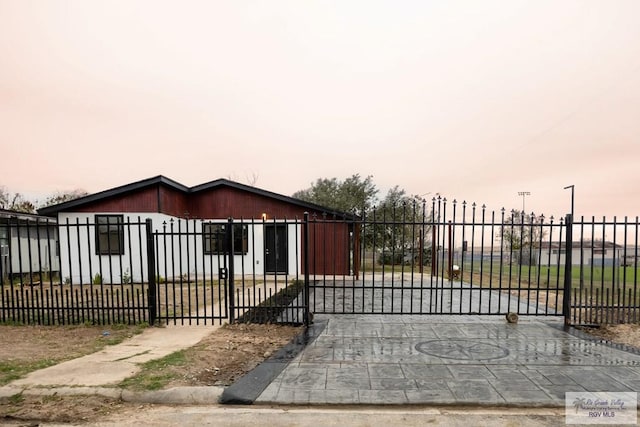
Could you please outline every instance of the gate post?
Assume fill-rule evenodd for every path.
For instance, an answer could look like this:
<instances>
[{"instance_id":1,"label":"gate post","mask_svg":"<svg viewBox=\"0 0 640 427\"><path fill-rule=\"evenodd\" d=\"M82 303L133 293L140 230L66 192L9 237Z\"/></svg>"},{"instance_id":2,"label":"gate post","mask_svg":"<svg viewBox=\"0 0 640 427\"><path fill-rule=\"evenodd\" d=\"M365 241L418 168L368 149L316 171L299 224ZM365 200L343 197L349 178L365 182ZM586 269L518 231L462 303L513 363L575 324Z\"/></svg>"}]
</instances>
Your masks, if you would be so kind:
<instances>
[{"instance_id":1,"label":"gate post","mask_svg":"<svg viewBox=\"0 0 640 427\"><path fill-rule=\"evenodd\" d=\"M225 247L226 256L228 257L228 269L227 273L228 295L229 300L228 304L229 310L229 323L233 323L235 319L235 303L234 274L234 243L233 222L233 218L229 216L228 220L227 229L225 235L226 242Z\"/></svg>"},{"instance_id":2,"label":"gate post","mask_svg":"<svg viewBox=\"0 0 640 427\"><path fill-rule=\"evenodd\" d=\"M146 230L147 260L148 288L148 316L150 325L154 325L157 318L157 301L156 294L157 296L156 288L157 286L155 272L156 274L155 257L155 244L153 234L152 220L148 217L145 222Z\"/></svg>"},{"instance_id":3,"label":"gate post","mask_svg":"<svg viewBox=\"0 0 640 427\"><path fill-rule=\"evenodd\" d=\"M309 291L309 222L309 213L304 211L303 234L303 241L304 243L303 250L304 280L304 324L307 328L310 324L310 314Z\"/></svg>"},{"instance_id":4,"label":"gate post","mask_svg":"<svg viewBox=\"0 0 640 427\"><path fill-rule=\"evenodd\" d=\"M564 281L563 300L563 313L565 326L569 326L571 322L570 319L571 314L570 311L571 307L570 303L571 299L572 271L572 252L573 248L572 239L572 231L573 221L572 214L567 214L565 222L566 230L565 261Z\"/></svg>"}]
</instances>

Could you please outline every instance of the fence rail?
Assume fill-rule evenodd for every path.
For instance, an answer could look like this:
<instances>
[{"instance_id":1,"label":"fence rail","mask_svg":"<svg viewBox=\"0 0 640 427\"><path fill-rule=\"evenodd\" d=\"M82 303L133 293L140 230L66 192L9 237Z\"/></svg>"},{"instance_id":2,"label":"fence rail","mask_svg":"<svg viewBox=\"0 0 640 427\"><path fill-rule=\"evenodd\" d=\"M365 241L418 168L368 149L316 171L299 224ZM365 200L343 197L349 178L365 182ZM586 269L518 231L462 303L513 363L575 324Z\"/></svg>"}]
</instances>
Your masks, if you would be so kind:
<instances>
[{"instance_id":1,"label":"fence rail","mask_svg":"<svg viewBox=\"0 0 640 427\"><path fill-rule=\"evenodd\" d=\"M119 215L90 215L56 223L50 220L5 218L0 222L0 322L47 324L90 323L203 323L229 321L305 323L312 313L391 314L472 314L503 315L510 312L535 316L563 316L569 325L640 322L640 298L638 294L639 218L551 218L518 212L489 211L484 207L437 198L428 203L410 203L374 208L359 217L342 218L321 216L287 219L244 219L210 220L169 218L165 221Z\"/></svg>"}]
</instances>

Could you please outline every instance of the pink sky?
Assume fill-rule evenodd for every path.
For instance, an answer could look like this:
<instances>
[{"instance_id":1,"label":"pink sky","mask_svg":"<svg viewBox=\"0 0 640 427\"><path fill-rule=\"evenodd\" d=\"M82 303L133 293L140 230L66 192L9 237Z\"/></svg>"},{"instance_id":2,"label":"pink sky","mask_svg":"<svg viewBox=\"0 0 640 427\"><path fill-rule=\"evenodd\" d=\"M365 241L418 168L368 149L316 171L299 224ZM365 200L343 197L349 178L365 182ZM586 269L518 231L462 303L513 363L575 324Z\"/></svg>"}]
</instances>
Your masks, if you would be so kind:
<instances>
[{"instance_id":1,"label":"pink sky","mask_svg":"<svg viewBox=\"0 0 640 427\"><path fill-rule=\"evenodd\" d=\"M95 192L161 174L191 186L222 177L244 182L257 175L257 187L289 195L321 177L374 176L374 181L383 191L397 184L412 194L440 193L450 198L487 204L492 209L522 207L518 191L529 191L525 209L556 216L569 211L570 193L562 187L575 184L577 215L640 215L640 1L514 1L302 1L40 1L0 0L0 186L35 197L77 188Z\"/></svg>"}]
</instances>

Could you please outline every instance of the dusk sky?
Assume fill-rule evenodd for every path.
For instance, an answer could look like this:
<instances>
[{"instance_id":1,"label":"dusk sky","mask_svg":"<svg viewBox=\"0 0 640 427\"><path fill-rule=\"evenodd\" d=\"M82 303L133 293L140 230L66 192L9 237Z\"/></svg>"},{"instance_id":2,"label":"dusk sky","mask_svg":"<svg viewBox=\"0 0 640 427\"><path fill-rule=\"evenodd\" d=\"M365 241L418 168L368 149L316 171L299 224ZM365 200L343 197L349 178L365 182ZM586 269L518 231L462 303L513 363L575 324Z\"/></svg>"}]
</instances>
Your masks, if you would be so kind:
<instances>
[{"instance_id":1,"label":"dusk sky","mask_svg":"<svg viewBox=\"0 0 640 427\"><path fill-rule=\"evenodd\" d=\"M491 209L523 207L518 191L529 191L525 210L557 216L570 211L570 192L562 188L574 183L577 215L639 216L640 212L640 1L601 0L471 1L176 1L0 0L0 185L33 198L78 187L92 193L162 174L190 187L222 177L246 183L256 177L255 186L289 196L321 177L343 179L353 174L371 175L382 194L397 184L411 194L439 193L451 199L485 204Z\"/></svg>"}]
</instances>

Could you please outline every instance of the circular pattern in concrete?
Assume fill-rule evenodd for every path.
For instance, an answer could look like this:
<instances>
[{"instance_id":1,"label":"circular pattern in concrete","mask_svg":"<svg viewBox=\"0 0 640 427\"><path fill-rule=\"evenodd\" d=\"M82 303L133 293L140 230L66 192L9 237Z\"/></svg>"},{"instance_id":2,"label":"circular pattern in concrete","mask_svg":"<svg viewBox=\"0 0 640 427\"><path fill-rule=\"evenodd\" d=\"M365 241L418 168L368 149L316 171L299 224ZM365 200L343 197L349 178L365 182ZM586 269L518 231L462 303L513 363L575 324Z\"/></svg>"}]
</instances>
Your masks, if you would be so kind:
<instances>
[{"instance_id":1,"label":"circular pattern in concrete","mask_svg":"<svg viewBox=\"0 0 640 427\"><path fill-rule=\"evenodd\" d=\"M457 339L449 339L447 340L433 340L418 343L415 347L417 351L429 355L441 358L470 361L490 360L503 358L509 355L509 350L500 346L471 340Z\"/></svg>"}]
</instances>

